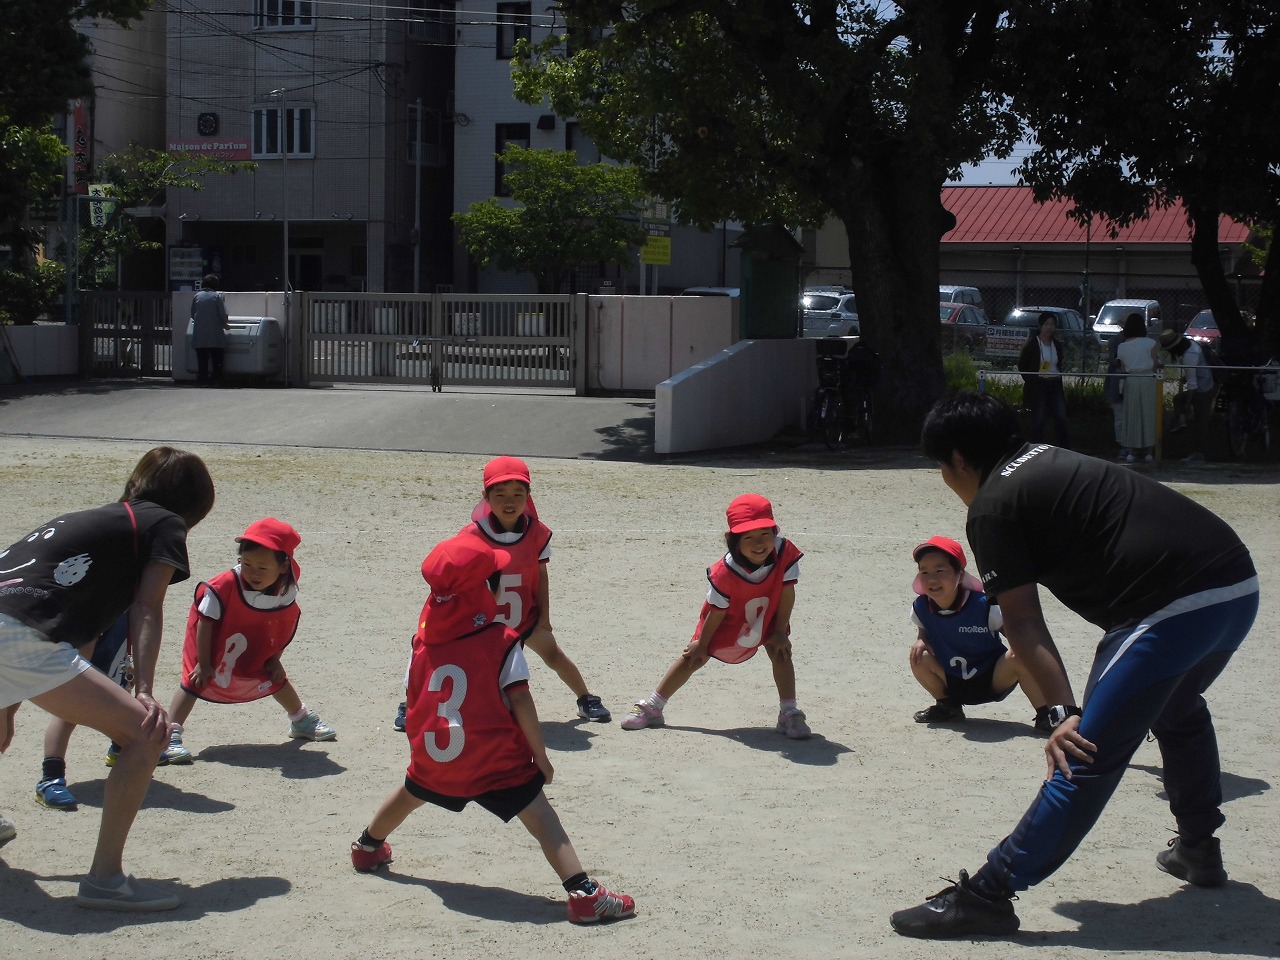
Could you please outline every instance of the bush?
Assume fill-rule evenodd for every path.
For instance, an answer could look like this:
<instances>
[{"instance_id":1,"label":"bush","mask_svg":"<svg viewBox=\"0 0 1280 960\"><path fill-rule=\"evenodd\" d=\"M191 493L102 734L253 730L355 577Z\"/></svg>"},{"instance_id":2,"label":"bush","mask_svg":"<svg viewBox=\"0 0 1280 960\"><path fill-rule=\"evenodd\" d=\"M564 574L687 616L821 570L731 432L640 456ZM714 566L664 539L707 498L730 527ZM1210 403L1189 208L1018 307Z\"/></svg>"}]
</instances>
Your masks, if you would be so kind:
<instances>
[{"instance_id":1,"label":"bush","mask_svg":"<svg viewBox=\"0 0 1280 960\"><path fill-rule=\"evenodd\" d=\"M62 294L65 277L65 268L62 264L46 261L36 265L12 265L0 271L0 323L19 325L29 325L52 310Z\"/></svg>"}]
</instances>

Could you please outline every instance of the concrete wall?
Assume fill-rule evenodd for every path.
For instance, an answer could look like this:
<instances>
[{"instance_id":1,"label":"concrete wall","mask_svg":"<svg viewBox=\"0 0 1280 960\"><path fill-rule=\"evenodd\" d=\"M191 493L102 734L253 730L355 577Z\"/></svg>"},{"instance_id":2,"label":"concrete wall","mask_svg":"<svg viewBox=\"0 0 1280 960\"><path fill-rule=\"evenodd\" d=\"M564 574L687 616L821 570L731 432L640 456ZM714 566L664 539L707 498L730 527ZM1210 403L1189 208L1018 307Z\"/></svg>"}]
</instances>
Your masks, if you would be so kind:
<instances>
[{"instance_id":1,"label":"concrete wall","mask_svg":"<svg viewBox=\"0 0 1280 960\"><path fill-rule=\"evenodd\" d=\"M655 396L655 453L675 453L735 446L766 441L787 427L804 424L810 400L817 385L815 339L741 341L659 384Z\"/></svg>"},{"instance_id":2,"label":"concrete wall","mask_svg":"<svg viewBox=\"0 0 1280 960\"><path fill-rule=\"evenodd\" d=\"M739 300L727 297L595 296L589 297L586 372L588 390L646 391L655 389L658 384L738 341L740 328Z\"/></svg>"}]
</instances>

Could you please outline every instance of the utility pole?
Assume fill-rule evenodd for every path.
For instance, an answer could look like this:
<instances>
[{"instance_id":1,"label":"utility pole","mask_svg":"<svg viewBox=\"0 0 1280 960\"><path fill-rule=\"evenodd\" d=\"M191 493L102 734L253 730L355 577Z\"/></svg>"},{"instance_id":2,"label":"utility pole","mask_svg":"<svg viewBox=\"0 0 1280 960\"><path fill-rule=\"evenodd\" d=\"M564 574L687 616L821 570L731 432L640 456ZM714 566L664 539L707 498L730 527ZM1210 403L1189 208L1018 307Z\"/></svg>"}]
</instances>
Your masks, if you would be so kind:
<instances>
[{"instance_id":1,"label":"utility pole","mask_svg":"<svg viewBox=\"0 0 1280 960\"><path fill-rule=\"evenodd\" d=\"M420 293L421 213L421 194L423 161L423 103L420 97L415 102L416 129L415 134L415 191L413 239L413 293Z\"/></svg>"}]
</instances>

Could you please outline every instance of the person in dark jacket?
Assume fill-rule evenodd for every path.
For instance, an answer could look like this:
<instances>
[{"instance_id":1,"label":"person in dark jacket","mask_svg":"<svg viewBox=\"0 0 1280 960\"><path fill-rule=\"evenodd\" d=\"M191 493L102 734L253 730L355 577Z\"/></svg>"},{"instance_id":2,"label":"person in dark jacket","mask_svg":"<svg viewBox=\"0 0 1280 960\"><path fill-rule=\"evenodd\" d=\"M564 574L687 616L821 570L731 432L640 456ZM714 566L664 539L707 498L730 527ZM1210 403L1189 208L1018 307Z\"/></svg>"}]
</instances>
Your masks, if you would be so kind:
<instances>
[{"instance_id":1,"label":"person in dark jacket","mask_svg":"<svg viewBox=\"0 0 1280 960\"><path fill-rule=\"evenodd\" d=\"M1059 447L1070 447L1065 395L1062 380L1062 361L1065 355L1062 341L1056 335L1056 316L1051 312L1044 312L1039 315L1037 333L1028 338L1019 355L1017 366L1024 378L1024 400L1033 413L1028 437L1035 443L1042 439L1046 414L1052 416Z\"/></svg>"},{"instance_id":2,"label":"person in dark jacket","mask_svg":"<svg viewBox=\"0 0 1280 960\"><path fill-rule=\"evenodd\" d=\"M223 370L227 330L231 325L223 295L218 289L220 278L215 274L209 274L203 278L201 290L196 293L192 301L190 317L193 323L192 345L196 352L198 368L197 384L216 386L220 383Z\"/></svg>"}]
</instances>

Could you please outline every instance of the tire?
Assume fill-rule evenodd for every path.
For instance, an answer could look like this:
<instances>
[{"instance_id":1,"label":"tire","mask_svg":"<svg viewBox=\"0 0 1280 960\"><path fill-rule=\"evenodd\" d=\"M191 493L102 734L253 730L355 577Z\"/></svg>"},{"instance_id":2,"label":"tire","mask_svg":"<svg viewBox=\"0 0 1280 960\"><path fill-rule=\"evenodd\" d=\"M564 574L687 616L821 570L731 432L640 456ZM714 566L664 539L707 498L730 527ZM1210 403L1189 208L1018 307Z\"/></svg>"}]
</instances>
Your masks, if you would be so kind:
<instances>
[{"instance_id":1,"label":"tire","mask_svg":"<svg viewBox=\"0 0 1280 960\"><path fill-rule=\"evenodd\" d=\"M839 397L833 394L828 394L823 400L820 418L824 442L829 450L837 449L842 444L844 429L843 405Z\"/></svg>"}]
</instances>

